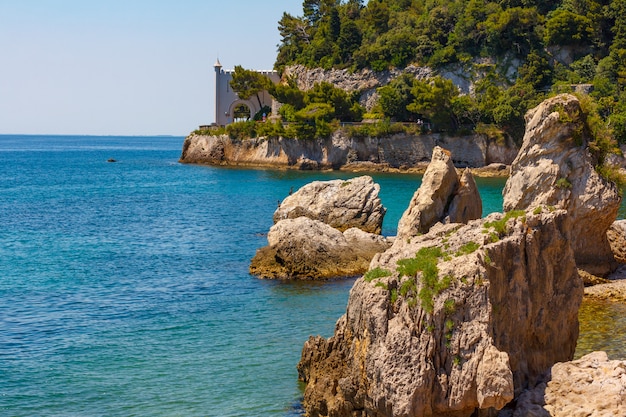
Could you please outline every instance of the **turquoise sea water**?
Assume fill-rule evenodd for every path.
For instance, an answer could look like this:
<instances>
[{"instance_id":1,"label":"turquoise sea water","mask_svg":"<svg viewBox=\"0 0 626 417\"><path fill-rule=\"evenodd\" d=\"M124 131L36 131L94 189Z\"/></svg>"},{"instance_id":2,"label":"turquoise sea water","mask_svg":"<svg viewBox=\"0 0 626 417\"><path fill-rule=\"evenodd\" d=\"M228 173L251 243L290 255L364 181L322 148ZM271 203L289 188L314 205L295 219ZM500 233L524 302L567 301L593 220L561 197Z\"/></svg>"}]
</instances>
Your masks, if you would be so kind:
<instances>
[{"instance_id":1,"label":"turquoise sea water","mask_svg":"<svg viewBox=\"0 0 626 417\"><path fill-rule=\"evenodd\" d=\"M315 179L351 178L355 174L283 171L225 169L177 164L183 138L146 137L0 136L0 416L299 416L298 402L301 395L296 369L302 345L309 335L331 336L336 320L343 314L352 280L317 283L289 283L260 280L248 274L248 265L257 248L264 246L277 202L291 190ZM393 235L398 220L420 182L418 175L374 175L381 188L381 200L388 209L383 234ZM478 179L486 213L501 210L503 179Z\"/></svg>"}]
</instances>

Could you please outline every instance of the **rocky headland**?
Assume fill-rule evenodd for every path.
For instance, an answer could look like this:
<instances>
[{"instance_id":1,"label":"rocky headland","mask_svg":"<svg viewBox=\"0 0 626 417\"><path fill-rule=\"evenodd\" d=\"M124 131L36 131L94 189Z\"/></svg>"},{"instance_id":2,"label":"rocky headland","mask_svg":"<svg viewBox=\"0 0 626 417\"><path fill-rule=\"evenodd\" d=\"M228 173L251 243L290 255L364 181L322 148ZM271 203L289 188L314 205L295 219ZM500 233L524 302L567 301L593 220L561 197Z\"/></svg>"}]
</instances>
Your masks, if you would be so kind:
<instances>
[{"instance_id":1,"label":"rocky headland","mask_svg":"<svg viewBox=\"0 0 626 417\"><path fill-rule=\"evenodd\" d=\"M508 174L507 166L515 159L518 149L512 142L500 143L483 135L474 135L459 137L450 137L440 134L417 135L399 134L383 138L361 137L350 137L345 131L339 130L327 139L303 140L284 138L262 138L238 139L223 135L218 136L191 134L184 141L180 162L221 166L260 167L269 167L279 169L324 170L342 170L358 172L407 172L422 173L428 165L435 147L440 146L447 149L455 166L477 168L476 172L486 176L504 176Z\"/></svg>"},{"instance_id":2,"label":"rocky headland","mask_svg":"<svg viewBox=\"0 0 626 417\"><path fill-rule=\"evenodd\" d=\"M521 153L515 161L505 191L505 213L497 213L462 224L445 221L454 193L442 190L446 198L431 198L455 180L444 182L445 170L437 169L432 182L424 175L424 188L432 191L415 192L421 208L406 209L398 235L389 249L374 256L367 273L353 284L345 314L338 321L332 338L311 337L304 345L297 372L306 385L304 404L308 416L452 416L492 416L505 407L501 415L526 416L606 415L581 412L581 404L592 410L596 406L619 415L626 393L623 363L609 362L599 354L571 363L578 336L578 311L584 292L579 269L610 272L618 264L609 256L610 244L607 232L612 226L620 200L618 190L595 172L584 138L578 137L581 111L576 97L564 95L547 100L527 114L527 128ZM598 393L597 375L606 375L611 397L607 401L591 398ZM413 214L427 210L438 213L434 222ZM446 153L438 150L433 155L433 166L444 163ZM574 381L567 381L567 375L580 372ZM431 195L429 208L425 198L418 195Z\"/></svg>"}]
</instances>

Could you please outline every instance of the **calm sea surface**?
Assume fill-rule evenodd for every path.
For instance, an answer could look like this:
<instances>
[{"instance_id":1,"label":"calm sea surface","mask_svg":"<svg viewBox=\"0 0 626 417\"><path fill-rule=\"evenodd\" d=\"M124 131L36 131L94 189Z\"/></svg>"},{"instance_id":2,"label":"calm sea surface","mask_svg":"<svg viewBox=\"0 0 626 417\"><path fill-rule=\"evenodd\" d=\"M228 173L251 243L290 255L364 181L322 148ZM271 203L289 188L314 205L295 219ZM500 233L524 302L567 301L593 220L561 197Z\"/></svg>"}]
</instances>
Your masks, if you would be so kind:
<instances>
[{"instance_id":1,"label":"calm sea surface","mask_svg":"<svg viewBox=\"0 0 626 417\"><path fill-rule=\"evenodd\" d=\"M299 416L298 404L301 394L296 368L303 342L311 335L331 336L337 319L344 312L352 279L325 283L287 283L260 280L248 274L248 265L257 248L264 246L277 204L293 188L318 179L351 178L352 174L223 169L177 164L184 138L150 137L0 136L0 416ZM383 234L394 235L398 220L421 180L417 175L374 175L381 188L381 200L388 209ZM478 180L486 212L501 211L503 179ZM602 314L612 320L609 331L625 329L624 312L617 307L609 311ZM594 333L595 327L589 330L600 341L588 340L586 350L607 341ZM624 354L624 341L620 339L608 347Z\"/></svg>"}]
</instances>

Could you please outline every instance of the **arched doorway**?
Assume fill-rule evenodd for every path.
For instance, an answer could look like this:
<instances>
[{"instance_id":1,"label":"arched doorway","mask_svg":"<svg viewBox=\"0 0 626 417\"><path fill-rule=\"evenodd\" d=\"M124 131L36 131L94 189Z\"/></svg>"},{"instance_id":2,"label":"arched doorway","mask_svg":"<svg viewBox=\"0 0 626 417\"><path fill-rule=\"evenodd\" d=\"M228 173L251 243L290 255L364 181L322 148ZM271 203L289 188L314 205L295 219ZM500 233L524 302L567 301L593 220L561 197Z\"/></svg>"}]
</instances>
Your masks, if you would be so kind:
<instances>
[{"instance_id":1,"label":"arched doorway","mask_svg":"<svg viewBox=\"0 0 626 417\"><path fill-rule=\"evenodd\" d=\"M251 117L252 116L250 108L244 103L239 103L234 107L233 112L233 116L234 122L248 121Z\"/></svg>"}]
</instances>

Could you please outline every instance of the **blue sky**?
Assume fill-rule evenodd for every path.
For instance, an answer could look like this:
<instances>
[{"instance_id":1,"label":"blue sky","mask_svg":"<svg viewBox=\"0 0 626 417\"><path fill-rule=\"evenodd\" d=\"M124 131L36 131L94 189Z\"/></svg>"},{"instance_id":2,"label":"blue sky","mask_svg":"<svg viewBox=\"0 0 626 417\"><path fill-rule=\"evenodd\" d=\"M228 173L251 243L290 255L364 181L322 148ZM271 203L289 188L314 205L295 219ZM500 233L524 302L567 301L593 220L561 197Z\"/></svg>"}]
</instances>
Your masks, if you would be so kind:
<instances>
[{"instance_id":1,"label":"blue sky","mask_svg":"<svg viewBox=\"0 0 626 417\"><path fill-rule=\"evenodd\" d=\"M0 134L175 135L185 135L200 125L214 122L214 76L213 65L218 57L226 70L238 64L251 69L271 69L276 56L276 47L280 40L276 24L284 12L301 15L301 0L233 0L0 0Z\"/></svg>"}]
</instances>

